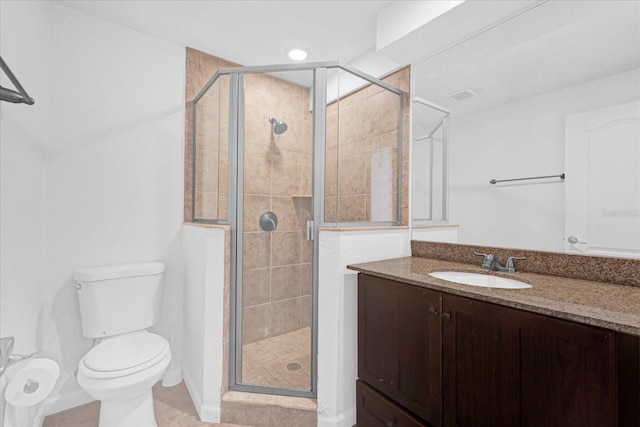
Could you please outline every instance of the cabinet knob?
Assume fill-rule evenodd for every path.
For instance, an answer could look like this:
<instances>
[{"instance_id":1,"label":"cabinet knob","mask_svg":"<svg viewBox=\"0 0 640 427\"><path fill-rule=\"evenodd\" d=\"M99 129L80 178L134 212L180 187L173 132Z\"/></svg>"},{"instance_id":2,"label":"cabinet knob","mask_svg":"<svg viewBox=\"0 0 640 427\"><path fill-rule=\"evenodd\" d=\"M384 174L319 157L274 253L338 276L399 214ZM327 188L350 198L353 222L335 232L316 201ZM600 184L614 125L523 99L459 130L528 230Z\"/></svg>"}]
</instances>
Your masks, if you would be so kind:
<instances>
[{"instance_id":1,"label":"cabinet knob","mask_svg":"<svg viewBox=\"0 0 640 427\"><path fill-rule=\"evenodd\" d=\"M385 423L386 427L395 427L396 425L396 424L395 420L387 420Z\"/></svg>"},{"instance_id":2,"label":"cabinet knob","mask_svg":"<svg viewBox=\"0 0 640 427\"><path fill-rule=\"evenodd\" d=\"M451 316L450 313L444 312L443 312L442 316L444 320L450 320Z\"/></svg>"},{"instance_id":3,"label":"cabinet knob","mask_svg":"<svg viewBox=\"0 0 640 427\"><path fill-rule=\"evenodd\" d=\"M431 316L436 316L438 314L434 307L429 307L427 311L428 315Z\"/></svg>"}]
</instances>

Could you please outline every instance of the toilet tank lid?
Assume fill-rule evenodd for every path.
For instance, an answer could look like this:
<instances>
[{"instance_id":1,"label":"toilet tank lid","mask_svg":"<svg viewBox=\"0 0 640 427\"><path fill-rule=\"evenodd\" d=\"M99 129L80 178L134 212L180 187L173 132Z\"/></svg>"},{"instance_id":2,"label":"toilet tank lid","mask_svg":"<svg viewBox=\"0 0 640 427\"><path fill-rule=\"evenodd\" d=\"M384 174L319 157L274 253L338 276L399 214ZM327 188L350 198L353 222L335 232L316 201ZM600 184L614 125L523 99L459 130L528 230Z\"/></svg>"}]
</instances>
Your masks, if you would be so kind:
<instances>
[{"instance_id":1,"label":"toilet tank lid","mask_svg":"<svg viewBox=\"0 0 640 427\"><path fill-rule=\"evenodd\" d=\"M116 265L97 267L85 268L77 270L74 275L74 280L81 282L87 282L123 278L150 275L161 273L165 270L165 264L162 262L148 262L143 263Z\"/></svg>"}]
</instances>

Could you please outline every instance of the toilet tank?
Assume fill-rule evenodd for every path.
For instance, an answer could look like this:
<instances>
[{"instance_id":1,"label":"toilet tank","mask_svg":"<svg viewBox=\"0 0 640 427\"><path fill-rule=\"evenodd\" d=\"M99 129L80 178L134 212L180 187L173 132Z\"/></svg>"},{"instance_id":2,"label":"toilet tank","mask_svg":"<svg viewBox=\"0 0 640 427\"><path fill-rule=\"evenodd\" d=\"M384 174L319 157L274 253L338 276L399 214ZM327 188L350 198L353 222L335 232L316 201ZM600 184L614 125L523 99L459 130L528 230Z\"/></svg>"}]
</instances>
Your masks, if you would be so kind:
<instances>
[{"instance_id":1,"label":"toilet tank","mask_svg":"<svg viewBox=\"0 0 640 427\"><path fill-rule=\"evenodd\" d=\"M166 266L161 262L118 265L79 269L74 273L78 294L83 335L90 338L108 337L147 328L158 322L160 308L163 279L163 273Z\"/></svg>"}]
</instances>

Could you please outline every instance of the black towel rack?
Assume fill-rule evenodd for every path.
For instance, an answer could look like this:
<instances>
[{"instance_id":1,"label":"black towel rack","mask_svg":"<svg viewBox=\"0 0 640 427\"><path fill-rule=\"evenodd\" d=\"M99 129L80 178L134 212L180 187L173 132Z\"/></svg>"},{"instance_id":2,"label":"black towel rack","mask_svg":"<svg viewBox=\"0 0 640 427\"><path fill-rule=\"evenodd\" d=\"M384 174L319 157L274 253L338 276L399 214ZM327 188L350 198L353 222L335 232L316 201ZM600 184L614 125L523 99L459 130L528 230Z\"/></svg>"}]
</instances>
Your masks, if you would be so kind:
<instances>
[{"instance_id":1,"label":"black towel rack","mask_svg":"<svg viewBox=\"0 0 640 427\"><path fill-rule=\"evenodd\" d=\"M559 178L563 180L565 179L565 174L563 173L559 175L540 176L536 177L519 178L499 180L493 179L490 181L490 184L495 184L501 182L519 181L524 180L544 179L551 178Z\"/></svg>"},{"instance_id":2,"label":"black towel rack","mask_svg":"<svg viewBox=\"0 0 640 427\"><path fill-rule=\"evenodd\" d=\"M0 100L13 103L24 103L32 106L35 102L35 100L29 96L18 80L3 59L0 56L0 67L7 76L18 91L17 92L13 90L0 86Z\"/></svg>"}]
</instances>

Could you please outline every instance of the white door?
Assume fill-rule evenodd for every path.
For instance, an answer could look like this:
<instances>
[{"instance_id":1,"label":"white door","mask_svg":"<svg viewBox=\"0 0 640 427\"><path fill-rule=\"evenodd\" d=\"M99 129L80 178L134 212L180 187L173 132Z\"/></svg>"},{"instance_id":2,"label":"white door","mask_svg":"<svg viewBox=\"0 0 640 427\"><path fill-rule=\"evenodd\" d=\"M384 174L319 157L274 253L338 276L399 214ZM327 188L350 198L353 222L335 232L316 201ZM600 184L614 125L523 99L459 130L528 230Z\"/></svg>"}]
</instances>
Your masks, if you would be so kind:
<instances>
[{"instance_id":1,"label":"white door","mask_svg":"<svg viewBox=\"0 0 640 427\"><path fill-rule=\"evenodd\" d=\"M566 117L565 161L565 251L625 257L640 258L640 101L632 102Z\"/></svg>"}]
</instances>

